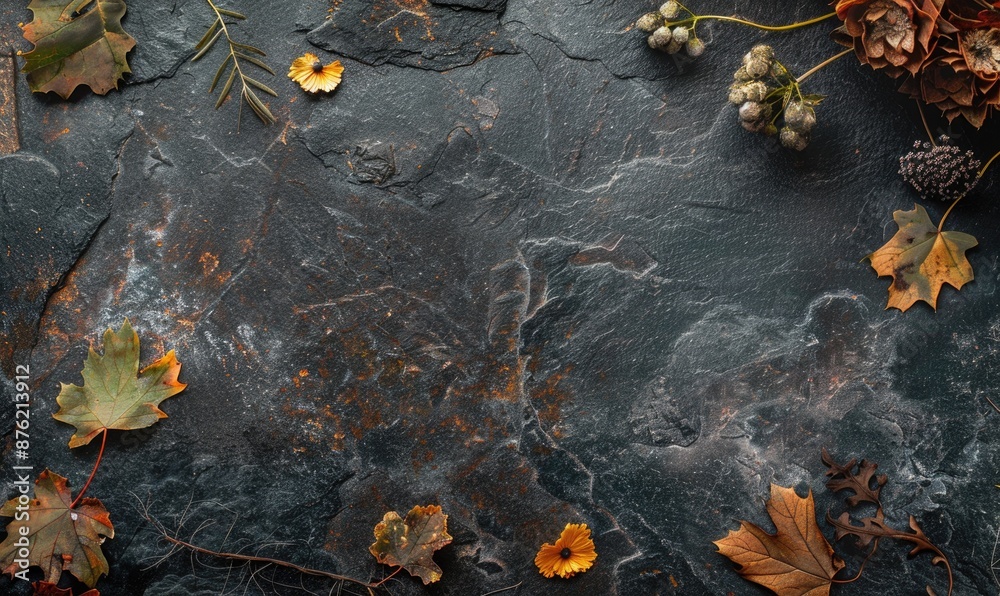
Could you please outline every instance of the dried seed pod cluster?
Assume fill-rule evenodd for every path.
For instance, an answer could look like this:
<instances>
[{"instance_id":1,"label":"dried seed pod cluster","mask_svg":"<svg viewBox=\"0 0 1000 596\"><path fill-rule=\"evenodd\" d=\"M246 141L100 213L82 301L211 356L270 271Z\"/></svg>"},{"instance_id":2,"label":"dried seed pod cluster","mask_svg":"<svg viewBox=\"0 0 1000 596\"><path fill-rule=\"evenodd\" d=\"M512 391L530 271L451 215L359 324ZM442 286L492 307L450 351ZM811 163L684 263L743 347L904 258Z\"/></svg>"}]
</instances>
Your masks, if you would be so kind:
<instances>
[{"instance_id":1,"label":"dried seed pod cluster","mask_svg":"<svg viewBox=\"0 0 1000 596\"><path fill-rule=\"evenodd\" d=\"M669 0L662 5L658 11L645 14L637 20L636 27L648 35L647 42L651 48L664 51L672 55L683 49L689 56L696 57L701 55L705 49L705 45L703 41L697 38L691 18L677 19L682 9L679 3L674 0Z\"/></svg>"},{"instance_id":2,"label":"dried seed pod cluster","mask_svg":"<svg viewBox=\"0 0 1000 596\"><path fill-rule=\"evenodd\" d=\"M814 106L823 98L814 95L804 96L800 93L797 81L776 58L773 49L767 45L756 45L743 58L743 64L734 74L734 82L729 90L728 101L738 107L739 120L746 130L771 136L778 134L782 145L788 148L800 151L808 146L811 132L816 122ZM779 132L776 122L782 115L785 119Z\"/></svg>"}]
</instances>

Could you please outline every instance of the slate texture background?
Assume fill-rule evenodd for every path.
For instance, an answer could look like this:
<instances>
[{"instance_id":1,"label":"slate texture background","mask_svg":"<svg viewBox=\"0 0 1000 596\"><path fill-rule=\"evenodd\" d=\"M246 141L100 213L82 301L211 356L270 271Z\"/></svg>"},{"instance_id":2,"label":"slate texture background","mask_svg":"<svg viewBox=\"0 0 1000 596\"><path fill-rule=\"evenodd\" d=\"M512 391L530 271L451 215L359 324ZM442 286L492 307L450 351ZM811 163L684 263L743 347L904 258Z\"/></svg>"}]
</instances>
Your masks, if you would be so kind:
<instances>
[{"instance_id":1,"label":"slate texture background","mask_svg":"<svg viewBox=\"0 0 1000 596\"><path fill-rule=\"evenodd\" d=\"M31 364L33 395L32 464L50 467L81 487L96 455L96 445L69 452L70 428L51 419L60 382L77 383L87 348L128 316L140 333L144 363L176 348L188 390L163 404L170 417L149 430L114 434L91 493L109 507L118 535L104 545L112 570L99 586L105 594L329 593L330 583L267 570L259 573L181 554L150 568L167 550L140 517L133 492L169 527L187 510L183 536L214 519L195 539L208 547L254 552L364 578L386 573L366 551L382 513L434 502L444 506L455 543L436 554L445 578L428 589L406 576L391 585L394 594L481 594L520 583L517 594L765 594L740 578L710 544L745 519L767 525L763 502L770 482L814 490L820 512L835 504L823 485L822 446L841 460L867 456L891 477L883 494L890 522L901 528L912 513L955 565L956 594L996 594L991 558L997 533L997 415L984 398L995 395L1000 344L997 286L1000 244L990 180L948 220L982 243L971 254L977 279L960 293L945 288L936 313L920 304L905 315L883 309L888 282L859 260L895 232L890 213L917 200L896 174L897 160L922 133L916 111L888 79L847 57L808 82L808 91L827 94L811 148L795 155L741 129L724 95L743 52L764 40L798 73L839 50L826 36L830 23L787 34L770 34L726 24L702 24L709 51L695 63L652 52L630 23L654 5L639 2L542 0L262 0L238 4L250 18L234 27L237 37L266 49L280 97L269 101L279 123L265 128L246 110L237 133L235 99L216 111L207 89L222 50L193 65L187 58L212 18L201 0L130 0L125 25L138 42L127 83L104 98L79 91L70 102L32 95L19 75L14 98L21 149L0 159L0 356L8 395L15 364ZM858 583L834 588L840 594L912 595L946 581L925 554L908 561L906 545L884 543ZM568 521L591 525L600 555L594 569L569 581L543 579L531 561ZM331 96L307 97L282 73L305 50L345 62L344 84ZM703 2L696 9L772 23L807 19L828 10L822 2ZM978 131L941 127L987 157L996 149L996 127ZM15 26L32 15L19 7L2 8L4 44L27 50ZM10 432L5 431L4 466L12 465ZM0 423L11 429L13 407L2 407Z\"/></svg>"}]
</instances>

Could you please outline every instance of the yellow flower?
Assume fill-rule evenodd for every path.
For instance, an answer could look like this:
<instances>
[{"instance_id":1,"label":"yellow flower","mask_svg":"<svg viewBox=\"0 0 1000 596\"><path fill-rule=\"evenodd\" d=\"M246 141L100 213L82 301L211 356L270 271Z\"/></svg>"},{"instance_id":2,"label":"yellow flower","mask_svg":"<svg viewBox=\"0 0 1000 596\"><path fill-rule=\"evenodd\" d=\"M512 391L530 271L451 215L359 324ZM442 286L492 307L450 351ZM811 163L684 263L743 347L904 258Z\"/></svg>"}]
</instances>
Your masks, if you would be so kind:
<instances>
[{"instance_id":1,"label":"yellow flower","mask_svg":"<svg viewBox=\"0 0 1000 596\"><path fill-rule=\"evenodd\" d=\"M316 55L310 53L306 53L292 62L288 75L292 80L298 83L306 91L312 93L319 91L333 91L341 81L344 68L338 60L324 66Z\"/></svg>"},{"instance_id":2,"label":"yellow flower","mask_svg":"<svg viewBox=\"0 0 1000 596\"><path fill-rule=\"evenodd\" d=\"M590 568L597 556L593 542L590 537L591 532L585 524L567 524L555 544L544 543L535 558L535 563L543 575L548 578L558 575L563 578L568 578L579 572L584 572Z\"/></svg>"}]
</instances>

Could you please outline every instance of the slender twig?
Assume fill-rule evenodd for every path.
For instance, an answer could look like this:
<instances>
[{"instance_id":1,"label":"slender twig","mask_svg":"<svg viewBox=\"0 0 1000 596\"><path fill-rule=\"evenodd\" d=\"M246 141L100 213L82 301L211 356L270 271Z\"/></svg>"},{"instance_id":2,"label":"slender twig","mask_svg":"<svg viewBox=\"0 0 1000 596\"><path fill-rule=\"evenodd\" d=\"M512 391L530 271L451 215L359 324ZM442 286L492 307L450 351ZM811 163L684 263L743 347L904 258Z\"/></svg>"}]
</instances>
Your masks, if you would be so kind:
<instances>
[{"instance_id":1,"label":"slender twig","mask_svg":"<svg viewBox=\"0 0 1000 596\"><path fill-rule=\"evenodd\" d=\"M397 568L391 575L375 584L354 578L316 569L300 566L287 561L261 556L211 550L180 539L173 535L157 520L150 514L148 504L140 502L140 513L161 536L165 540L172 545L171 554L176 547L184 548L195 554L202 554L234 561L240 561L248 563L257 563L290 569L306 575L328 578L335 581L350 582L366 588L370 591L377 588L383 583L400 571L402 567Z\"/></svg>"},{"instance_id":2,"label":"slender twig","mask_svg":"<svg viewBox=\"0 0 1000 596\"><path fill-rule=\"evenodd\" d=\"M521 586L523 582L519 582L513 585L488 592L481 595L482 596L489 596L497 594L511 590L515 590Z\"/></svg>"},{"instance_id":3,"label":"slender twig","mask_svg":"<svg viewBox=\"0 0 1000 596\"><path fill-rule=\"evenodd\" d=\"M948 208L942 217L937 228L938 233L941 233L945 221L955 207L967 194L963 194L955 199ZM1000 157L1000 152L995 153L977 173L977 178L981 178L998 157Z\"/></svg>"},{"instance_id":4,"label":"slender twig","mask_svg":"<svg viewBox=\"0 0 1000 596\"><path fill-rule=\"evenodd\" d=\"M300 566L290 562L272 558L235 553L215 551L198 546L161 532L163 538L173 544L198 553L226 559L268 564L291 569L300 573L328 578L339 581L347 581L371 588L375 588L380 584L372 584L353 578L321 570Z\"/></svg>"},{"instance_id":5,"label":"slender twig","mask_svg":"<svg viewBox=\"0 0 1000 596\"><path fill-rule=\"evenodd\" d=\"M102 440L98 456L91 473L84 485L71 504L69 509L73 509L81 501L92 481L100 464L105 449L108 433L108 429L102 429Z\"/></svg>"},{"instance_id":6,"label":"slender twig","mask_svg":"<svg viewBox=\"0 0 1000 596\"><path fill-rule=\"evenodd\" d=\"M687 9L683 9L695 16L675 22L668 22L668 26L674 26L695 25L702 20L717 20L736 23L768 31L786 31L807 26L812 25L836 16L836 13L831 13L804 21L785 25L773 26L765 25L734 17L715 15L696 15Z\"/></svg>"},{"instance_id":7,"label":"slender twig","mask_svg":"<svg viewBox=\"0 0 1000 596\"><path fill-rule=\"evenodd\" d=\"M998 579L996 573L997 565L1000 564L1000 560L998 560L997 555L998 545L1000 545L1000 528L998 528L991 557L991 564L990 569L994 580L1000 587L1000 579Z\"/></svg>"},{"instance_id":8,"label":"slender twig","mask_svg":"<svg viewBox=\"0 0 1000 596\"><path fill-rule=\"evenodd\" d=\"M936 147L937 145L933 135L928 124L923 107L922 103L918 99L916 102L918 109L919 114L930 143L932 147Z\"/></svg>"},{"instance_id":9,"label":"slender twig","mask_svg":"<svg viewBox=\"0 0 1000 596\"><path fill-rule=\"evenodd\" d=\"M857 573L853 578L847 579L831 579L831 583L843 584L852 583L860 578L866 564L871 558L877 550L880 537L874 538L871 550L862 561Z\"/></svg>"},{"instance_id":10,"label":"slender twig","mask_svg":"<svg viewBox=\"0 0 1000 596\"><path fill-rule=\"evenodd\" d=\"M392 573L384 578L378 582L369 586L373 588L379 587L391 579L400 572L403 568L398 566Z\"/></svg>"},{"instance_id":11,"label":"slender twig","mask_svg":"<svg viewBox=\"0 0 1000 596\"><path fill-rule=\"evenodd\" d=\"M827 59L813 67L797 78L795 82L799 85L808 78L826 66L853 51L852 49L847 49Z\"/></svg>"}]
</instances>

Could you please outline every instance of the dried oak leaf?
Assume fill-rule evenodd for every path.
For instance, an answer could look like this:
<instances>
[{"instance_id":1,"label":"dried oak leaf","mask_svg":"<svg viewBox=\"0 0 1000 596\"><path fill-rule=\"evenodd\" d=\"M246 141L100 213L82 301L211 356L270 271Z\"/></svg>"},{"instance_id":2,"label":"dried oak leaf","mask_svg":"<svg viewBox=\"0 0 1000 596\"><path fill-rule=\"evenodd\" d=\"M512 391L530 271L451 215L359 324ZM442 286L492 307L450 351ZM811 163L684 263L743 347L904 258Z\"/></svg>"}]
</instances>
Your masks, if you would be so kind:
<instances>
[{"instance_id":1,"label":"dried oak leaf","mask_svg":"<svg viewBox=\"0 0 1000 596\"><path fill-rule=\"evenodd\" d=\"M848 506L854 507L863 502L868 502L880 506L880 490L887 482L888 478L886 474L874 475L879 465L863 459L859 465L856 458L851 459L847 464L841 465L836 463L824 447L821 453L822 462L829 468L825 474L831 478L827 482L827 487L834 493L843 490L850 490L856 493L847 499ZM857 464L859 473L854 474L854 469ZM875 488L870 487L874 479L876 485Z\"/></svg>"},{"instance_id":2,"label":"dried oak leaf","mask_svg":"<svg viewBox=\"0 0 1000 596\"><path fill-rule=\"evenodd\" d=\"M35 492L27 507L28 519L17 520L19 498L10 499L0 510L0 516L16 517L6 526L7 538L0 545L0 565L3 573L12 574L20 570L16 561L24 545L17 542L23 537L21 528L25 527L30 545L28 559L29 565L41 567L48 583L56 584L65 569L89 587L94 587L101 575L109 573L109 565L100 548L106 537L114 538L114 530L108 512L97 498L83 498L76 508L70 509L72 498L66 479L46 469L35 481Z\"/></svg>"},{"instance_id":3,"label":"dried oak leaf","mask_svg":"<svg viewBox=\"0 0 1000 596\"><path fill-rule=\"evenodd\" d=\"M425 585L438 581L442 575L442 571L432 559L433 553L451 542L452 538L447 532L447 515L441 513L441 507L434 505L413 507L402 520L395 511L384 514L383 520L375 526L374 532L376 540L369 550L377 558L378 562L392 566L400 566L414 576L420 577Z\"/></svg>"},{"instance_id":4,"label":"dried oak leaf","mask_svg":"<svg viewBox=\"0 0 1000 596\"><path fill-rule=\"evenodd\" d=\"M58 585L50 582L42 581L32 583L32 596L73 596L73 591L69 588L59 588ZM94 589L90 589L78 596L100 596L99 590Z\"/></svg>"},{"instance_id":5,"label":"dried oak leaf","mask_svg":"<svg viewBox=\"0 0 1000 596\"><path fill-rule=\"evenodd\" d=\"M767 511L777 531L773 536L750 522L742 521L739 531L730 531L725 538L714 542L720 553L741 566L738 573L747 580L757 583L782 596L819 596L829 594L832 579L846 565L835 554L830 544L823 536L816 521L814 500L811 492L804 498L798 496L792 488L786 488L771 484L771 497L767 502Z\"/></svg>"},{"instance_id":6,"label":"dried oak leaf","mask_svg":"<svg viewBox=\"0 0 1000 596\"><path fill-rule=\"evenodd\" d=\"M893 282L889 289L887 308L897 308L903 312L919 300L923 300L936 309L936 301L944 282L959 290L966 283L974 279L972 267L965 255L966 251L979 243L972 235L953 231L938 231L923 207L916 205L913 211L895 210L893 217L899 228L896 234L883 246L866 257L879 276L893 276Z\"/></svg>"},{"instance_id":7,"label":"dried oak leaf","mask_svg":"<svg viewBox=\"0 0 1000 596\"><path fill-rule=\"evenodd\" d=\"M31 51L23 55L26 62L23 68L32 91L37 92L54 91L66 100L78 85L86 85L98 94L105 94L117 86L124 73L131 72L125 56L137 43L122 27L121 20L127 9L124 0L32 0L28 7L33 13L34 19L22 27L24 37L35 46Z\"/></svg>"},{"instance_id":8,"label":"dried oak leaf","mask_svg":"<svg viewBox=\"0 0 1000 596\"><path fill-rule=\"evenodd\" d=\"M70 449L85 445L106 429L133 430L147 427L168 416L156 406L164 400L182 391L187 386L177 381L181 366L172 350L158 360L139 372L139 339L126 318L118 333L109 328L104 334L104 355L98 355L91 347L82 372L84 386L62 384L57 400L60 410L53 415L55 419L76 426L76 431L69 441Z\"/></svg>"}]
</instances>

